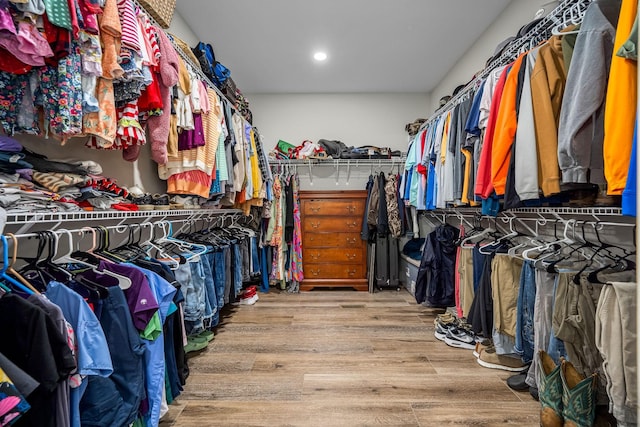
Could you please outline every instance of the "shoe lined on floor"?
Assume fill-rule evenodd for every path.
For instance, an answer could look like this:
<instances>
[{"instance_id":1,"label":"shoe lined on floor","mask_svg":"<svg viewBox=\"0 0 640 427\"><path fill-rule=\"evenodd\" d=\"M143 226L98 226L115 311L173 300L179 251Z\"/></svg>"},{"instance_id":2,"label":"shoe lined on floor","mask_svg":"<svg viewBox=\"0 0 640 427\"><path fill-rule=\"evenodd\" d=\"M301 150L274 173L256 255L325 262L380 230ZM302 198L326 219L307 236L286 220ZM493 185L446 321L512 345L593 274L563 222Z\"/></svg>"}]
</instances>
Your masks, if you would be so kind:
<instances>
[{"instance_id":1,"label":"shoe lined on floor","mask_svg":"<svg viewBox=\"0 0 640 427\"><path fill-rule=\"evenodd\" d=\"M203 350L208 347L208 342L206 338L187 337L187 344L184 348L185 353L190 353L199 351Z\"/></svg>"},{"instance_id":2,"label":"shoe lined on floor","mask_svg":"<svg viewBox=\"0 0 640 427\"><path fill-rule=\"evenodd\" d=\"M495 348L487 348L480 351L477 361L480 365L492 369L498 369L513 372L520 372L527 369L527 365L525 365L519 357L512 357L505 355L497 355Z\"/></svg>"},{"instance_id":3,"label":"shoe lined on floor","mask_svg":"<svg viewBox=\"0 0 640 427\"><path fill-rule=\"evenodd\" d=\"M541 427L560 427L564 426L563 411L563 386L560 372L560 368L551 357L545 351L541 350L538 354L541 369L539 383L538 397L541 404L540 421Z\"/></svg>"},{"instance_id":4,"label":"shoe lined on floor","mask_svg":"<svg viewBox=\"0 0 640 427\"><path fill-rule=\"evenodd\" d=\"M572 363L562 359L560 367L560 375L562 383L563 392L562 397L562 413L564 420L564 427L592 426L595 419L597 382L597 377L595 373L589 377L585 377L576 370Z\"/></svg>"},{"instance_id":5,"label":"shoe lined on floor","mask_svg":"<svg viewBox=\"0 0 640 427\"><path fill-rule=\"evenodd\" d=\"M474 333L470 331L463 328L458 327L449 329L444 340L446 344L452 347L459 348L474 350L476 342L476 337Z\"/></svg>"},{"instance_id":6,"label":"shoe lined on floor","mask_svg":"<svg viewBox=\"0 0 640 427\"><path fill-rule=\"evenodd\" d=\"M196 337L205 339L209 342L213 340L215 335L214 334L212 331L204 329L203 331L196 335Z\"/></svg>"},{"instance_id":7,"label":"shoe lined on floor","mask_svg":"<svg viewBox=\"0 0 640 427\"><path fill-rule=\"evenodd\" d=\"M530 385L526 384L527 372L525 372L513 375L506 380L508 387L516 391L528 391Z\"/></svg>"},{"instance_id":8,"label":"shoe lined on floor","mask_svg":"<svg viewBox=\"0 0 640 427\"><path fill-rule=\"evenodd\" d=\"M258 295L256 294L253 295L249 297L239 299L239 304L242 305L254 305L259 299Z\"/></svg>"},{"instance_id":9,"label":"shoe lined on floor","mask_svg":"<svg viewBox=\"0 0 640 427\"><path fill-rule=\"evenodd\" d=\"M480 354L484 349L491 348L493 347L493 343L489 340L485 339L481 339L478 337L479 338L476 342L473 353L474 357L479 358Z\"/></svg>"}]
</instances>

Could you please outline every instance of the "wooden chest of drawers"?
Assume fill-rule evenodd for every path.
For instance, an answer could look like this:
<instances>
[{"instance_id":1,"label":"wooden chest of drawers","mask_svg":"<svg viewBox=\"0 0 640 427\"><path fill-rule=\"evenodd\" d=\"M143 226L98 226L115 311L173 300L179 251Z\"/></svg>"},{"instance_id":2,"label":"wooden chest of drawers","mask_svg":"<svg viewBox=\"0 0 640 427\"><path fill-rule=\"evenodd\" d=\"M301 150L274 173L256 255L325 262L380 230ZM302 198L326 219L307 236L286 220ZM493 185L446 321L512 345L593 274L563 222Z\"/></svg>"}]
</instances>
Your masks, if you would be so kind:
<instances>
[{"instance_id":1,"label":"wooden chest of drawers","mask_svg":"<svg viewBox=\"0 0 640 427\"><path fill-rule=\"evenodd\" d=\"M368 291L367 274L367 244L360 237L367 195L366 191L354 191L316 192L304 191L300 193L303 249L303 265L305 278L300 287L304 291L319 287L345 287L363 291Z\"/></svg>"}]
</instances>

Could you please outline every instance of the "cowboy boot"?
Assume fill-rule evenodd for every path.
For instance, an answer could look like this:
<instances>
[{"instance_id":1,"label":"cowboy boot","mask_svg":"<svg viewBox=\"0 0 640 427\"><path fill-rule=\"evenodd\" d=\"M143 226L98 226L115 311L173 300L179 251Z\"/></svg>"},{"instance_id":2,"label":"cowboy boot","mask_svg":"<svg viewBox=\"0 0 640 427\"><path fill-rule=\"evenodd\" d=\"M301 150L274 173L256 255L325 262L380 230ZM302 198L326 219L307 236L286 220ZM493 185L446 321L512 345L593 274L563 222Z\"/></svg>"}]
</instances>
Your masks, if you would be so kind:
<instances>
[{"instance_id":1,"label":"cowboy boot","mask_svg":"<svg viewBox=\"0 0 640 427\"><path fill-rule=\"evenodd\" d=\"M541 368L539 390L539 400L542 406L540 414L540 425L543 427L562 427L564 424L563 415L563 389L560 371L560 366L557 366L553 360L545 351L541 350L538 354Z\"/></svg>"},{"instance_id":2,"label":"cowboy boot","mask_svg":"<svg viewBox=\"0 0 640 427\"><path fill-rule=\"evenodd\" d=\"M561 365L561 376L563 388L563 405L564 427L589 427L593 425L595 417L596 402L595 398L596 394L596 382L597 376L594 374L586 378L576 370L574 366L568 361L562 360Z\"/></svg>"}]
</instances>

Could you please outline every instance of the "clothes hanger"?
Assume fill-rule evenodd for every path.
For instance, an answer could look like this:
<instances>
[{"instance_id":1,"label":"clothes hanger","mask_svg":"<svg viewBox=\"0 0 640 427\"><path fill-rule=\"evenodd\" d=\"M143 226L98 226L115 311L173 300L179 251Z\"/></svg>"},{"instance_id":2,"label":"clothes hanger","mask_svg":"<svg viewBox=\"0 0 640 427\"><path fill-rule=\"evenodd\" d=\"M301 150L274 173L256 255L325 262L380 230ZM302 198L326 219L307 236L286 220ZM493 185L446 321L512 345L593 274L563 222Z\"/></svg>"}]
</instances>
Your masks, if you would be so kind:
<instances>
[{"instance_id":1,"label":"clothes hanger","mask_svg":"<svg viewBox=\"0 0 640 427\"><path fill-rule=\"evenodd\" d=\"M7 270L9 266L8 251L8 243L6 235L1 235L0 238L2 240L3 250L2 268L0 270L0 278L4 280L5 282L28 295L33 295L35 292L31 288L26 286L7 274Z\"/></svg>"},{"instance_id":2,"label":"clothes hanger","mask_svg":"<svg viewBox=\"0 0 640 427\"><path fill-rule=\"evenodd\" d=\"M568 228L575 223L575 219L571 219L567 221L566 220L564 229L563 238L552 242L549 242L539 246L530 248L522 252L522 255L524 259L538 263L556 254L564 245L573 243L573 241L568 235ZM554 223L554 236L557 240L556 226L559 220ZM547 255L541 255L545 252L552 250L552 252ZM533 253L538 253L537 257L532 256Z\"/></svg>"},{"instance_id":3,"label":"clothes hanger","mask_svg":"<svg viewBox=\"0 0 640 427\"><path fill-rule=\"evenodd\" d=\"M71 254L71 259L78 260L77 255L86 256L90 260L95 261L96 265L89 264L95 273L109 276L117 279L119 287L124 290L128 289L132 284L131 280L127 277L103 268L104 269L99 268L100 261L105 261L108 263L113 263L112 261L98 256L93 251L97 243L96 236L96 232L102 232L107 231L106 228L102 227L104 230L97 229L89 227L85 227L80 230L83 231L90 231L92 234L92 248L86 252L76 251Z\"/></svg>"},{"instance_id":4,"label":"clothes hanger","mask_svg":"<svg viewBox=\"0 0 640 427\"><path fill-rule=\"evenodd\" d=\"M8 265L7 269L7 273L14 277L23 284L32 290L37 294L41 293L19 273L13 268L17 258L18 241L15 235L11 233L7 233L7 237L9 237L12 241L13 246L12 247L12 257L11 261Z\"/></svg>"},{"instance_id":5,"label":"clothes hanger","mask_svg":"<svg viewBox=\"0 0 640 427\"><path fill-rule=\"evenodd\" d=\"M99 274L103 273L99 271L98 272L97 267L84 261L78 259L72 258L73 246L74 248L72 233L66 229L57 229L56 236L58 233L67 235L69 240L68 245L68 252L57 258L52 259L52 262L56 264L72 264L86 267L90 270ZM89 291L94 298L99 299L104 299L108 297L109 293L107 288L96 282L82 276L82 271L78 271L76 275L70 271L73 276L73 280L77 283L81 285Z\"/></svg>"}]
</instances>

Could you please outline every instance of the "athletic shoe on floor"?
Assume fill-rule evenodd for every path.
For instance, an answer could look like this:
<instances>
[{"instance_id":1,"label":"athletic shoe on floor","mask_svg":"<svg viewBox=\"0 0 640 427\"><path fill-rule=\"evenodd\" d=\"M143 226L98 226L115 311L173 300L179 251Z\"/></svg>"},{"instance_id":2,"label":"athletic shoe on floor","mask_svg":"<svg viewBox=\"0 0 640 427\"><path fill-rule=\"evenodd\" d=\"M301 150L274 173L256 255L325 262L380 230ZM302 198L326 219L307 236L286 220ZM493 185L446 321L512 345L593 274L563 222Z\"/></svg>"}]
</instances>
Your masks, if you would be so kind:
<instances>
[{"instance_id":1,"label":"athletic shoe on floor","mask_svg":"<svg viewBox=\"0 0 640 427\"><path fill-rule=\"evenodd\" d=\"M476 342L473 354L475 356L474 357L478 358L483 350L487 348L493 347L493 345L489 340L483 339L481 340Z\"/></svg>"},{"instance_id":2,"label":"athletic shoe on floor","mask_svg":"<svg viewBox=\"0 0 640 427\"><path fill-rule=\"evenodd\" d=\"M434 334L437 339L441 341L445 341L445 339L449 330L454 328L457 326L452 323L450 324L441 324L436 322L435 327Z\"/></svg>"},{"instance_id":3,"label":"athletic shoe on floor","mask_svg":"<svg viewBox=\"0 0 640 427\"><path fill-rule=\"evenodd\" d=\"M477 361L480 365L492 369L498 369L513 372L520 372L526 370L528 365L525 365L519 357L512 357L505 355L498 355L495 350L495 348L488 348L481 351Z\"/></svg>"},{"instance_id":4,"label":"athletic shoe on floor","mask_svg":"<svg viewBox=\"0 0 640 427\"><path fill-rule=\"evenodd\" d=\"M474 350L475 348L476 338L474 333L461 328L453 328L448 330L444 342L451 347L460 348Z\"/></svg>"},{"instance_id":5,"label":"athletic shoe on floor","mask_svg":"<svg viewBox=\"0 0 640 427\"><path fill-rule=\"evenodd\" d=\"M240 305L251 305L255 304L258 300L259 298L257 294L254 294L253 296L246 298L241 298L239 302Z\"/></svg>"}]
</instances>

